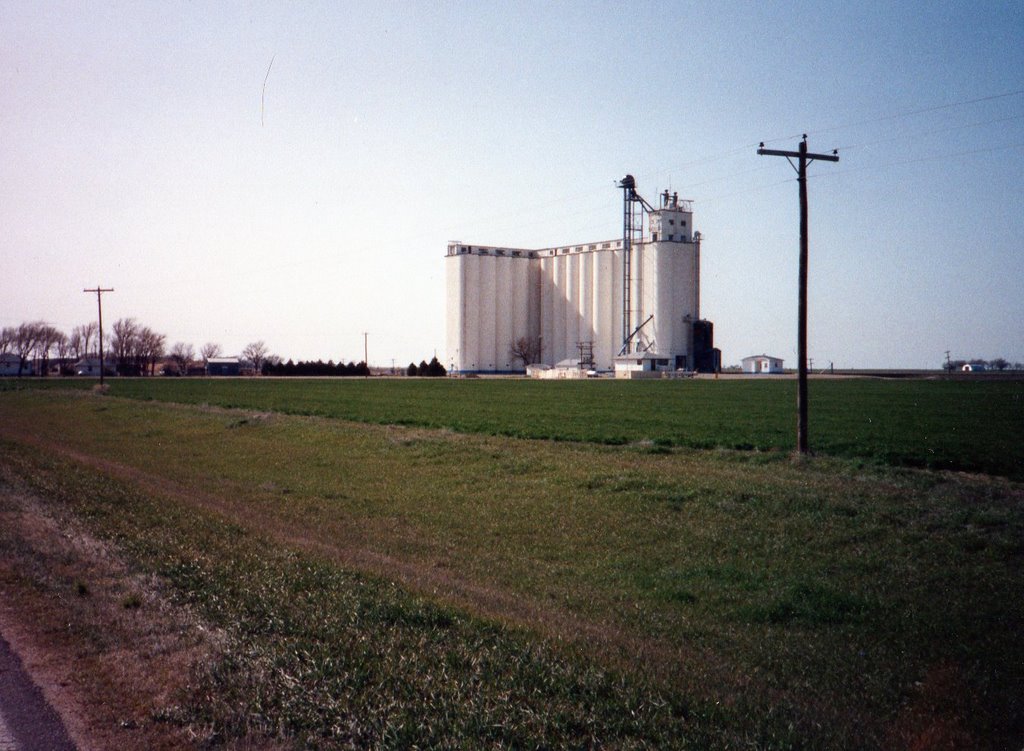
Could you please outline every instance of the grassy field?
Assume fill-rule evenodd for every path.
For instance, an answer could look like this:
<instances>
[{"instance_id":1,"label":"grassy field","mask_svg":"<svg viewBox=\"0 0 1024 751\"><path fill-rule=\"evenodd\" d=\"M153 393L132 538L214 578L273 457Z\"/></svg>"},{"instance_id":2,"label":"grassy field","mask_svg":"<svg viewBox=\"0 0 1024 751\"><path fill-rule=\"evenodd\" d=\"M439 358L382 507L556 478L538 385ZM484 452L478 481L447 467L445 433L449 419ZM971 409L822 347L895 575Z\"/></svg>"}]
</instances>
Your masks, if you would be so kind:
<instances>
[{"instance_id":1,"label":"grassy field","mask_svg":"<svg viewBox=\"0 0 1024 751\"><path fill-rule=\"evenodd\" d=\"M662 447L713 448L766 451L791 451L795 441L795 384L788 380L710 380L647 382L598 381L544 382L525 380L415 380L345 379L323 380L110 379L112 396L346 419L358 422L444 428L459 432L616 445L648 441ZM872 464L959 470L1024 479L1024 381L854 380L812 380L810 384L810 433L812 450L820 454L856 459ZM26 381L0 380L0 388L92 387L88 381Z\"/></svg>"},{"instance_id":2,"label":"grassy field","mask_svg":"<svg viewBox=\"0 0 1024 751\"><path fill-rule=\"evenodd\" d=\"M164 582L171 599L226 635L221 650L169 704L151 707L150 714L214 746L324 748L1017 748L1024 739L1024 586L1024 489L1013 479L884 466L882 455L793 462L783 450L693 450L695 416L681 429L649 404L631 403L626 411L650 415L615 434L610 395L673 408L678 419L716 398L722 422L745 419L753 405L773 399L775 383L742 384L723 400L716 383L588 385L547 424L564 442L510 438L539 397L555 412L568 391L518 390L527 383L116 381L110 396L35 388L0 391L0 489L21 488L116 547L138 573ZM928 390L940 382L889 393L891 412L958 415L957 429L988 437L964 412L1000 413L974 392ZM74 573L27 585L67 604L95 583ZM16 562L38 557L0 523L0 556ZM879 392L858 385L845 403L860 405L834 424L860 420ZM413 414L414 427L385 425L392 409ZM1014 408L1013 391L994 390L990 400ZM581 413L600 429L573 434ZM959 408L937 406L941 393L955 395ZM987 438L981 453L1000 451L1001 439ZM902 426L899 442L912 446L912 426ZM1004 426L1019 427L1019 415L1001 415Z\"/></svg>"}]
</instances>

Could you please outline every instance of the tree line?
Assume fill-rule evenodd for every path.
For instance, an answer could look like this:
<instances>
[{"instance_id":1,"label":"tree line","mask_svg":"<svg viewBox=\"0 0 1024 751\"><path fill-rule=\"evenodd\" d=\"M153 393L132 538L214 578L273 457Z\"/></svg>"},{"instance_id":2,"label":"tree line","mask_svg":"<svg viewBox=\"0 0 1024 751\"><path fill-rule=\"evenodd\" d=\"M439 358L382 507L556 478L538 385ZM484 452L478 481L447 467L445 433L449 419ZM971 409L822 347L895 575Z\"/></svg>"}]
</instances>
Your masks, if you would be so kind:
<instances>
[{"instance_id":1,"label":"tree line","mask_svg":"<svg viewBox=\"0 0 1024 751\"><path fill-rule=\"evenodd\" d=\"M447 375L447 371L439 361L435 355L429 363L422 361L418 366L414 363L410 363L406 371L406 375L410 376L429 377L443 377Z\"/></svg>"},{"instance_id":2,"label":"tree line","mask_svg":"<svg viewBox=\"0 0 1024 751\"><path fill-rule=\"evenodd\" d=\"M70 336L43 321L23 323L15 327L3 327L0 331L0 356L14 355L18 358L18 375L27 370L32 362L41 361L46 371L51 356L61 360L68 358L76 359L88 350L90 342L95 335L98 327L94 324L75 328Z\"/></svg>"},{"instance_id":3,"label":"tree line","mask_svg":"<svg viewBox=\"0 0 1024 751\"><path fill-rule=\"evenodd\" d=\"M990 360L978 358L974 358L966 360L962 359L948 359L942 366L949 371L957 371L962 369L966 365L981 366L989 370L1003 371L1007 370L1016 371L1024 371L1024 363L1012 363L1001 357Z\"/></svg>"},{"instance_id":4,"label":"tree line","mask_svg":"<svg viewBox=\"0 0 1024 751\"><path fill-rule=\"evenodd\" d=\"M359 376L371 376L371 370L365 362L353 363L313 361L283 362L279 359L265 363L260 371L265 375L276 376L338 377ZM411 362L405 372L406 376L435 377L447 376L447 371L435 355L430 362L421 361L419 365Z\"/></svg>"},{"instance_id":5,"label":"tree line","mask_svg":"<svg viewBox=\"0 0 1024 751\"><path fill-rule=\"evenodd\" d=\"M190 343L176 342L168 349L166 336L130 317L116 320L110 330L103 331L104 372L125 376L186 375L205 372L206 363L223 355L221 346L210 341L197 350ZM74 327L69 335L41 320L0 329L0 355L17 357L17 375L48 375L52 372L74 376L76 364L89 360L95 361L98 375L100 341L98 324L93 322ZM264 341L249 343L242 351L240 358L241 371L256 375L289 376L368 376L372 373L366 362L283 361L281 357L271 353ZM429 362L411 363L405 373L415 376L445 376L446 370L435 357Z\"/></svg>"},{"instance_id":6,"label":"tree line","mask_svg":"<svg viewBox=\"0 0 1024 751\"><path fill-rule=\"evenodd\" d=\"M371 371L365 362L355 363L351 362L345 363L341 362L335 363L331 360L325 363L321 360L313 361L301 361L295 362L290 359L286 362L267 362L262 368L262 374L276 376L336 377L369 376Z\"/></svg>"},{"instance_id":7,"label":"tree line","mask_svg":"<svg viewBox=\"0 0 1024 751\"><path fill-rule=\"evenodd\" d=\"M92 322L74 327L69 335L41 320L0 329L0 356L15 356L18 360L17 375L30 374L48 375L54 370L63 375L74 375L74 365L84 360L99 360L100 340L98 323ZM110 330L103 332L104 366L111 372L126 376L156 375L159 366L161 374L169 367L183 374L187 373L189 365L195 361L196 354L192 344L177 342L167 351L165 335L129 317L116 320ZM199 351L203 362L221 355L221 345L207 342Z\"/></svg>"}]
</instances>

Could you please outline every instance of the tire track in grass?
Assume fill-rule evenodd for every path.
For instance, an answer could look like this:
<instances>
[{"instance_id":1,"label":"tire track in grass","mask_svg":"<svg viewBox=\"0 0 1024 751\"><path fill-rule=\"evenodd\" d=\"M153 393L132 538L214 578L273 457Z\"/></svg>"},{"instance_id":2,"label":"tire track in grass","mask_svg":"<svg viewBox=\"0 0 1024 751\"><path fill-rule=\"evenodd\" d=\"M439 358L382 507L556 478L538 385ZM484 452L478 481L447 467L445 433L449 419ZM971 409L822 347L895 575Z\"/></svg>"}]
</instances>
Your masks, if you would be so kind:
<instances>
[{"instance_id":1,"label":"tire track in grass","mask_svg":"<svg viewBox=\"0 0 1024 751\"><path fill-rule=\"evenodd\" d=\"M747 679L736 675L720 657L648 639L637 639L621 628L606 622L594 623L551 605L479 584L452 574L450 569L412 563L360 545L358 532L339 541L332 528L330 540L326 530L301 526L294 520L283 520L266 515L254 515L244 500L234 500L149 473L127 464L97 456L5 426L0 426L0 436L59 456L185 506L200 507L273 542L330 560L344 567L396 582L413 592L501 624L528 628L543 636L587 645L612 666L679 684L679 665L699 665L701 676L685 683L684 689L696 696L717 701L719 695L708 692L711 685L742 693ZM314 420L318 418L291 416L287 419Z\"/></svg>"}]
</instances>

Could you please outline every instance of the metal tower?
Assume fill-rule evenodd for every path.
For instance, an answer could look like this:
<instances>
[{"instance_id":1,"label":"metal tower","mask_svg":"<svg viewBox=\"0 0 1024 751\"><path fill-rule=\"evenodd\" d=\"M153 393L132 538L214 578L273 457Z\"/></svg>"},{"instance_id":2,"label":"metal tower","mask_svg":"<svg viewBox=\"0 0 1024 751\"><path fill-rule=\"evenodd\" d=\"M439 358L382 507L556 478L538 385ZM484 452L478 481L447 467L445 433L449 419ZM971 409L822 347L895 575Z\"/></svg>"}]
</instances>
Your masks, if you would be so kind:
<instances>
[{"instance_id":1,"label":"metal tower","mask_svg":"<svg viewBox=\"0 0 1024 751\"><path fill-rule=\"evenodd\" d=\"M622 346L621 355L629 350L629 342L635 332L632 327L632 273L631 269L632 257L632 249L634 245L643 245L643 211L652 211L653 207L637 193L633 176L627 174L618 185L623 191L623 239Z\"/></svg>"},{"instance_id":2,"label":"metal tower","mask_svg":"<svg viewBox=\"0 0 1024 751\"><path fill-rule=\"evenodd\" d=\"M596 366L593 351L594 342L591 340L587 341L581 341L577 342L577 347L579 355L579 371L589 371L595 369Z\"/></svg>"}]
</instances>

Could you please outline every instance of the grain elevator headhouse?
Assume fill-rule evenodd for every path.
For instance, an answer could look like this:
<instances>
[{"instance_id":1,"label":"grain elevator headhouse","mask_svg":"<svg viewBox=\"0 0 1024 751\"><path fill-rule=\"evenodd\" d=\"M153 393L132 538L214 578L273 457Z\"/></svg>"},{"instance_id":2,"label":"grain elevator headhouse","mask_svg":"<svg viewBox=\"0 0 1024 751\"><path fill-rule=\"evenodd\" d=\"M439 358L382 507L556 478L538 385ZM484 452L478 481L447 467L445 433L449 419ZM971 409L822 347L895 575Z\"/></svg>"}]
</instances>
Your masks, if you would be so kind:
<instances>
[{"instance_id":1,"label":"grain elevator headhouse","mask_svg":"<svg viewBox=\"0 0 1024 751\"><path fill-rule=\"evenodd\" d=\"M666 190L654 207L637 192L634 177L627 175L618 184L623 194L623 229L622 238L539 249L510 248L450 242L446 256L448 371L461 374L523 373L531 363L585 372L606 371L628 376L643 372L689 370L712 371L719 367L720 356L713 346L713 325L700 317L700 233L693 229L692 203Z\"/></svg>"}]
</instances>

